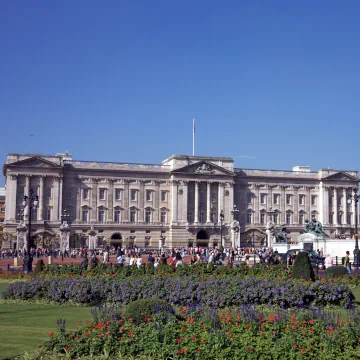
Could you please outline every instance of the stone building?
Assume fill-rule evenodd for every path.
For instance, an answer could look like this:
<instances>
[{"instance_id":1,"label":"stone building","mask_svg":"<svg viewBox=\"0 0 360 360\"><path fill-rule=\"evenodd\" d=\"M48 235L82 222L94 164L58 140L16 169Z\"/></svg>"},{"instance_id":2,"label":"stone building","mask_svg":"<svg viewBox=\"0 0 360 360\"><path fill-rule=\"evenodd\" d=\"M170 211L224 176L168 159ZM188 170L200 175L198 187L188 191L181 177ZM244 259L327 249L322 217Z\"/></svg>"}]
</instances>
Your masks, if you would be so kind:
<instances>
[{"instance_id":1,"label":"stone building","mask_svg":"<svg viewBox=\"0 0 360 360\"><path fill-rule=\"evenodd\" d=\"M293 241L302 231L305 220L316 217L331 236L352 234L355 221L355 204L347 205L346 199L358 185L358 172L324 169L314 172L305 166L294 167L292 171L262 170L234 168L233 158L174 155L157 164L139 164L72 160L71 154L59 154L52 156L29 154L9 154L2 169L6 180L6 204L3 247L16 246L16 229L21 217L23 197L31 192L39 198L39 206L28 213L25 207L25 222L32 218L32 241L35 245L57 247L59 242L59 229L61 221L68 220L71 224L70 248L88 245L89 231L96 240L96 248L108 243L116 245L133 245L156 248L199 244L212 246L219 245L222 239L224 245L266 246L266 225L270 221L276 224L285 224Z\"/></svg>"}]
</instances>

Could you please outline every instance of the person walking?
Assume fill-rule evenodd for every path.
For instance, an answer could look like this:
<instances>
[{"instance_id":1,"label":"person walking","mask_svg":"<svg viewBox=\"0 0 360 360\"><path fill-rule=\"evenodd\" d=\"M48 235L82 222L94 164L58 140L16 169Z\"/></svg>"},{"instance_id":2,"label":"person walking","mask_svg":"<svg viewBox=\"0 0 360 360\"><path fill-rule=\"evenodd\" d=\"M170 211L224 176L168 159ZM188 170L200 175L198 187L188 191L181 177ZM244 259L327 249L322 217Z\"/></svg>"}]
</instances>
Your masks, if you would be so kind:
<instances>
[{"instance_id":1,"label":"person walking","mask_svg":"<svg viewBox=\"0 0 360 360\"><path fill-rule=\"evenodd\" d=\"M325 259L324 263L325 269L329 268L330 267L333 265L333 261L330 255L329 253Z\"/></svg>"},{"instance_id":2,"label":"person walking","mask_svg":"<svg viewBox=\"0 0 360 360\"><path fill-rule=\"evenodd\" d=\"M351 269L350 256L349 258L350 252L348 251L346 251L345 261L344 262L344 266L346 267L348 274L351 274Z\"/></svg>"}]
</instances>

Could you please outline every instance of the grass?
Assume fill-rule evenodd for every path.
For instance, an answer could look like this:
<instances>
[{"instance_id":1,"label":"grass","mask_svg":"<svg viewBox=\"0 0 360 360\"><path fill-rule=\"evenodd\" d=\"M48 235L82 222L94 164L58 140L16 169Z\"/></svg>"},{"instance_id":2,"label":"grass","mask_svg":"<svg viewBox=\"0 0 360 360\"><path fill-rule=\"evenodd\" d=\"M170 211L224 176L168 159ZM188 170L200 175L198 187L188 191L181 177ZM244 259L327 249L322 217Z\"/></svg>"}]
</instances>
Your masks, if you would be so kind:
<instances>
[{"instance_id":1,"label":"grass","mask_svg":"<svg viewBox=\"0 0 360 360\"><path fill-rule=\"evenodd\" d=\"M44 343L48 338L47 334L51 331L56 330L56 320L60 318L66 320L66 325L67 329L76 329L78 322L92 319L89 307L64 306L56 305L26 304L0 304L0 332L1 336L0 349L0 359L6 359L20 354L28 350L34 350L39 345ZM0 284L0 289L4 288L4 284Z\"/></svg>"}]
</instances>

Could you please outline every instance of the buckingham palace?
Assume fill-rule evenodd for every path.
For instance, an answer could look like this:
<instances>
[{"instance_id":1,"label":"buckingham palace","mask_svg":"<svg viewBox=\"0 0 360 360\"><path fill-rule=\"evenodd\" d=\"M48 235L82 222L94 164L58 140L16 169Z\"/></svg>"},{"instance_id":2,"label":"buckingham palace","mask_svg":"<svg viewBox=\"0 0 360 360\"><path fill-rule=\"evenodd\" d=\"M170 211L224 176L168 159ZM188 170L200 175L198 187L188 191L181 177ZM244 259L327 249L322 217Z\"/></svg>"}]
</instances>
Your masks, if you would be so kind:
<instances>
[{"instance_id":1,"label":"buckingham palace","mask_svg":"<svg viewBox=\"0 0 360 360\"><path fill-rule=\"evenodd\" d=\"M6 179L6 194L5 217L2 244L3 248L16 248L17 229L22 219L26 223L31 218L31 232L32 246L56 248L60 238L60 226L65 220L70 226L70 248L89 246L89 236L96 237L96 247L108 245L147 247L151 248L187 246L218 246L221 242L225 247L266 246L266 226L270 221L276 225L285 224L290 239L295 240L303 232L305 220L315 218L321 222L326 232L332 237L350 237L354 231L355 215L355 203L348 205L346 199L358 186L358 171L323 169L314 172L307 166L296 166L290 171L234 168L234 159L227 157L172 155L158 164L142 164L75 160L68 153L51 156L34 154L9 154L3 167L3 173ZM23 204L24 196L38 196L38 205L29 211Z\"/></svg>"}]
</instances>

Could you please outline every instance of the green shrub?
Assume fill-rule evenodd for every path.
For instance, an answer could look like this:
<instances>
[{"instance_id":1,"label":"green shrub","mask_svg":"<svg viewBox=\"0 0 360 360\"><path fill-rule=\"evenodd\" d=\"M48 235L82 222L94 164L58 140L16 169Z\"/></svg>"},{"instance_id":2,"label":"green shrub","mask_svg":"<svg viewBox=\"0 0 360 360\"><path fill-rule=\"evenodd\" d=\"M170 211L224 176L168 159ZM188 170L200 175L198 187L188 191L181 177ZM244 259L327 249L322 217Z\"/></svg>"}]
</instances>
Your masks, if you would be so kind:
<instances>
[{"instance_id":1,"label":"green shrub","mask_svg":"<svg viewBox=\"0 0 360 360\"><path fill-rule=\"evenodd\" d=\"M331 266L325 270L325 276L328 277L342 276L347 275L347 271L345 267L343 266Z\"/></svg>"},{"instance_id":2,"label":"green shrub","mask_svg":"<svg viewBox=\"0 0 360 360\"><path fill-rule=\"evenodd\" d=\"M125 309L124 314L126 319L131 318L133 322L138 324L142 322L146 322L148 318L155 314L167 312L168 313L174 313L173 309L166 301L156 298L150 298L148 299L140 299L129 303Z\"/></svg>"},{"instance_id":3,"label":"green shrub","mask_svg":"<svg viewBox=\"0 0 360 360\"><path fill-rule=\"evenodd\" d=\"M45 265L42 259L39 259L36 264L35 270L34 272L36 275L41 273L44 269Z\"/></svg>"},{"instance_id":4,"label":"green shrub","mask_svg":"<svg viewBox=\"0 0 360 360\"><path fill-rule=\"evenodd\" d=\"M292 270L292 277L298 279L304 279L310 281L315 281L315 275L312 267L310 261L309 256L307 252L299 252L296 257L295 260Z\"/></svg>"}]
</instances>

